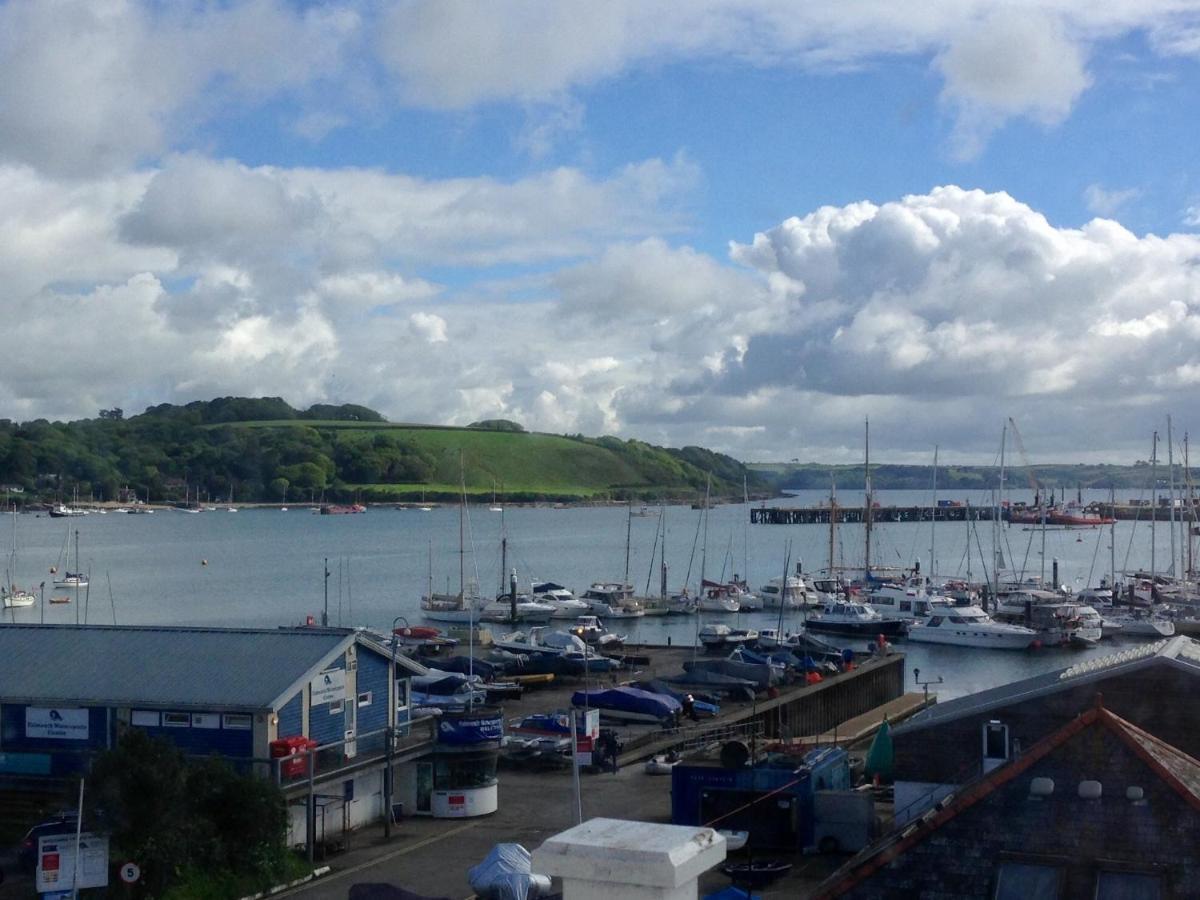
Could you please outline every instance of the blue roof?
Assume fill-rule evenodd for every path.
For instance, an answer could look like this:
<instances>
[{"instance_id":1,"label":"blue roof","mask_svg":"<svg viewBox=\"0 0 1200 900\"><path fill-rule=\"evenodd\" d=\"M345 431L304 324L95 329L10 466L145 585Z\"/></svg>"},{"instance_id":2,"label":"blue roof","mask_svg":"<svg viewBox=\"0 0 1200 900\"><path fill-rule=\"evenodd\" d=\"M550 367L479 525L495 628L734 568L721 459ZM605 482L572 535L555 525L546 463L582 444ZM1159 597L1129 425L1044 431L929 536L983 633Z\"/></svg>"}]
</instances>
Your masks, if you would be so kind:
<instances>
[{"instance_id":1,"label":"blue roof","mask_svg":"<svg viewBox=\"0 0 1200 900\"><path fill-rule=\"evenodd\" d=\"M11 703L267 710L327 665L356 640L350 630L311 628L279 629L228 629L183 627L35 625L0 625L0 701Z\"/></svg>"}]
</instances>

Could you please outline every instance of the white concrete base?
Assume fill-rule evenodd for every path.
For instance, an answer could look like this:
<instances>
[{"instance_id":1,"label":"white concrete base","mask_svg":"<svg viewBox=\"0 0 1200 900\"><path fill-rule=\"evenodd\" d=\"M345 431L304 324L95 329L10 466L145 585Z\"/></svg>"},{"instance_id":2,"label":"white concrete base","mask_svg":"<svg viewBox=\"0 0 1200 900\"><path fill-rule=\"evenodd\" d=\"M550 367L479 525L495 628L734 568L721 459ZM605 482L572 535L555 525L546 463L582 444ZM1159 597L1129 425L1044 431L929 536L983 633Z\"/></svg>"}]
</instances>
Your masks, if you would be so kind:
<instances>
[{"instance_id":1,"label":"white concrete base","mask_svg":"<svg viewBox=\"0 0 1200 900\"><path fill-rule=\"evenodd\" d=\"M552 837L533 853L533 872L562 878L565 900L695 900L698 894L697 881L701 874L724 860L726 856L726 840L713 829L596 818Z\"/></svg>"}]
</instances>

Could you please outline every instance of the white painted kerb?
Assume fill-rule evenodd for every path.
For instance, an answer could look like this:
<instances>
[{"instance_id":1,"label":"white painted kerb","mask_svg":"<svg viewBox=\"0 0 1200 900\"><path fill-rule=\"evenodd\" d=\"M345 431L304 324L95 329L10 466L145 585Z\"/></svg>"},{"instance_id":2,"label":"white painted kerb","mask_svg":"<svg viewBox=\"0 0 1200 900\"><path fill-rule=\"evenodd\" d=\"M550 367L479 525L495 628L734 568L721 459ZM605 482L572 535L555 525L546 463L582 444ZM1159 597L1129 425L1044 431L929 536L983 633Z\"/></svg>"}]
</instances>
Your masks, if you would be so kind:
<instances>
[{"instance_id":1,"label":"white painted kerb","mask_svg":"<svg viewBox=\"0 0 1200 900\"><path fill-rule=\"evenodd\" d=\"M595 818L552 837L533 852L533 871L563 879L564 900L694 900L697 896L697 880L699 875L726 859L726 840L713 829Z\"/></svg>"}]
</instances>

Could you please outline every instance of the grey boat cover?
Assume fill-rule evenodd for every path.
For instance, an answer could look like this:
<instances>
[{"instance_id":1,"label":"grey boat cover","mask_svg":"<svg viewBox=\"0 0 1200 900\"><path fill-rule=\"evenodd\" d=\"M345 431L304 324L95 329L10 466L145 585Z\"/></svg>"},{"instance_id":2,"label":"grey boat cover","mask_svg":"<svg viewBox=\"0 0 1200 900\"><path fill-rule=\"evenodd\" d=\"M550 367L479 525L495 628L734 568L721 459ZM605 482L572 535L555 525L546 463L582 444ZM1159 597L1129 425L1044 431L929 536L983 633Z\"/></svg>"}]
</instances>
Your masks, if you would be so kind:
<instances>
[{"instance_id":1,"label":"grey boat cover","mask_svg":"<svg viewBox=\"0 0 1200 900\"><path fill-rule=\"evenodd\" d=\"M684 660L684 670L693 674L698 671L708 671L752 681L760 689L766 689L779 683L781 679L781 672L779 667L761 664L745 663L727 659L715 659L711 660Z\"/></svg>"},{"instance_id":2,"label":"grey boat cover","mask_svg":"<svg viewBox=\"0 0 1200 900\"><path fill-rule=\"evenodd\" d=\"M531 854L522 845L514 843L501 843L495 845L483 861L468 871L468 878L471 888L481 900L530 900L549 893L551 886L549 877L531 874Z\"/></svg>"}]
</instances>

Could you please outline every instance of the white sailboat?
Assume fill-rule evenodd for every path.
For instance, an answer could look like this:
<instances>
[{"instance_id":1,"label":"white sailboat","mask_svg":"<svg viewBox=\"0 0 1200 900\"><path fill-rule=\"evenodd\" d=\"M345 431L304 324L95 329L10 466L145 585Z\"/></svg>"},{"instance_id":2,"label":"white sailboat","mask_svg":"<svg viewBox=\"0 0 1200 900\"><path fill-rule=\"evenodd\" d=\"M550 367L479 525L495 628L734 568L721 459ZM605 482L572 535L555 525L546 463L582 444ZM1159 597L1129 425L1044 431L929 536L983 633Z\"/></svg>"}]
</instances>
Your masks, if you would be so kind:
<instances>
[{"instance_id":1,"label":"white sailboat","mask_svg":"<svg viewBox=\"0 0 1200 900\"><path fill-rule=\"evenodd\" d=\"M17 519L16 507L12 508L12 546L7 574L6 584L0 586L0 601L5 609L12 609L32 607L37 601L37 596L30 592L16 586L13 582L17 559L17 539L16 535Z\"/></svg>"}]
</instances>

